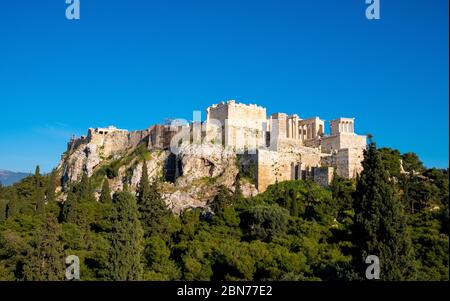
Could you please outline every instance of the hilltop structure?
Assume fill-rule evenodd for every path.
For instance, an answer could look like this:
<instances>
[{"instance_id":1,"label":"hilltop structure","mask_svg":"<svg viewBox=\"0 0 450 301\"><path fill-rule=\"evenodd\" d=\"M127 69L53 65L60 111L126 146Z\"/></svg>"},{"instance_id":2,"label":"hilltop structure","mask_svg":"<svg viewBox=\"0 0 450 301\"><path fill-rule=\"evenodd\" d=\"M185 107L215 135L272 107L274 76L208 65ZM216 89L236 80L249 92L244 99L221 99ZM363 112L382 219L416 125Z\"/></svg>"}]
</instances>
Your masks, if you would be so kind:
<instances>
[{"instance_id":1,"label":"hilltop structure","mask_svg":"<svg viewBox=\"0 0 450 301\"><path fill-rule=\"evenodd\" d=\"M232 100L207 107L205 121L188 122L182 123L178 122L152 126L145 130L130 132L113 127L89 129L88 135L69 141L68 153L74 152L81 145L85 145L82 150L85 160L77 160L74 164L83 165L63 173L66 180L75 180L80 176L71 172L82 169L90 176L101 160L112 157L144 143L149 150L157 149L171 151L165 164L167 174L166 178L175 181L178 176L183 175L181 159L173 148L185 144L196 144L200 150L202 144L218 144L237 155L240 170L252 170L257 189L261 192L274 182L296 179L311 179L325 186L331 183L334 174L347 178L353 178L362 171L363 150L366 146L366 136L358 135L354 133L354 118L340 118L330 121L330 133L326 134L324 121L318 117L300 118L298 114L274 113L268 116L264 107L252 104L246 105ZM94 156L88 154L99 154Z\"/></svg>"},{"instance_id":2,"label":"hilltop structure","mask_svg":"<svg viewBox=\"0 0 450 301\"><path fill-rule=\"evenodd\" d=\"M303 119L296 114L275 113L267 116L265 108L255 105L245 105L231 100L211 106L207 110L206 129L218 119L222 125L222 136L225 141L224 145L233 149L247 158L244 162L255 162L257 171L256 178L257 187L259 192L264 191L269 185L279 181L310 178L324 186L330 184L334 173L345 178L353 178L362 171L363 150L366 146L366 136L358 135L354 133L354 118L340 118L330 121L330 135L325 135L325 122L318 117L307 118Z\"/></svg>"}]
</instances>

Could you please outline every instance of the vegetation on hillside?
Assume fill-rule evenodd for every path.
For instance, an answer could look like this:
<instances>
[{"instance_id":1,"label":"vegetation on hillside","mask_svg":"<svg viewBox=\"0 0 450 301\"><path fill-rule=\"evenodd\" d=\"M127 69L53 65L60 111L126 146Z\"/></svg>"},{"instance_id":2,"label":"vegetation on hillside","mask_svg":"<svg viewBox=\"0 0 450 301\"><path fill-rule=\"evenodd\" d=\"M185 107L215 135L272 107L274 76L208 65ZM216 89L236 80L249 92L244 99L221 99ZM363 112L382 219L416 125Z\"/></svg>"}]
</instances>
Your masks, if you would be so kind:
<instances>
[{"instance_id":1,"label":"vegetation on hillside","mask_svg":"<svg viewBox=\"0 0 450 301\"><path fill-rule=\"evenodd\" d=\"M365 153L364 171L356 181L335 177L330 187L324 188L311 181L285 181L271 186L264 192L253 198L243 198L239 186L233 194L223 187L209 205L213 212L204 209L188 210L178 216L172 215L165 206L155 182L149 182L145 168L136 197L125 189L111 197L108 179L117 171L114 163L91 179L85 176L68 190L67 199L63 204L57 202L55 173L42 176L38 168L35 174L12 186L0 188L0 280L64 280L64 258L69 255L78 255L81 265L81 280L310 280L347 280L364 279L365 258L369 253L380 257L381 280L449 280L449 209L448 170L426 169L414 153L403 154L391 149L378 149L372 142ZM102 188L99 202L94 195L94 191L100 184ZM152 160L144 152L142 160ZM400 165L400 158L403 162L404 173Z\"/></svg>"}]
</instances>

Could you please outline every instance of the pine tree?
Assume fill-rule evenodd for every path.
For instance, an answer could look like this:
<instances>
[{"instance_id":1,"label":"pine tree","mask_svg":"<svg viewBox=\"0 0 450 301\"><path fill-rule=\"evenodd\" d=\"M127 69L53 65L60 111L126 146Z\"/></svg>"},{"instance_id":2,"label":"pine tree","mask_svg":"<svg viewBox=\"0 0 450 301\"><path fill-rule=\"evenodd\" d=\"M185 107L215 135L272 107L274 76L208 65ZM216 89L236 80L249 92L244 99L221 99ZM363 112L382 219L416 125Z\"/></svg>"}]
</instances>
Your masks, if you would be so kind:
<instances>
[{"instance_id":1,"label":"pine tree","mask_svg":"<svg viewBox=\"0 0 450 301\"><path fill-rule=\"evenodd\" d=\"M103 182L101 193L99 200L100 203L106 204L110 204L112 201L111 197L111 193L108 180L106 177Z\"/></svg>"},{"instance_id":2,"label":"pine tree","mask_svg":"<svg viewBox=\"0 0 450 301\"><path fill-rule=\"evenodd\" d=\"M35 173L34 175L36 183L37 183L37 180L39 180L41 175L40 174L40 167L38 164L35 169Z\"/></svg>"},{"instance_id":3,"label":"pine tree","mask_svg":"<svg viewBox=\"0 0 450 301\"><path fill-rule=\"evenodd\" d=\"M7 202L4 200L0 199L0 224L4 222L6 220L7 216Z\"/></svg>"},{"instance_id":4,"label":"pine tree","mask_svg":"<svg viewBox=\"0 0 450 301\"><path fill-rule=\"evenodd\" d=\"M290 210L290 214L293 216L298 217L299 213L298 208L298 203L296 195L294 190L290 190L291 205Z\"/></svg>"},{"instance_id":5,"label":"pine tree","mask_svg":"<svg viewBox=\"0 0 450 301\"><path fill-rule=\"evenodd\" d=\"M381 156L376 147L375 143L371 142L364 154L363 170L357 184L354 200L355 219L353 229L353 239L356 250L355 263L356 273L364 278L367 266L364 261L368 255L378 256L380 263L380 279L385 280L404 280L411 279L413 275L413 265L414 259L412 254L411 241L407 230L406 217L393 185L390 181L388 174L382 163Z\"/></svg>"},{"instance_id":6,"label":"pine tree","mask_svg":"<svg viewBox=\"0 0 450 301\"><path fill-rule=\"evenodd\" d=\"M45 213L45 195L43 190L42 187L38 187L37 191L36 192L35 203L36 201L36 210L37 214L42 215L46 214Z\"/></svg>"},{"instance_id":7,"label":"pine tree","mask_svg":"<svg viewBox=\"0 0 450 301\"><path fill-rule=\"evenodd\" d=\"M141 261L141 257L143 250L143 232L139 218L136 202L134 196L128 192L119 192L114 195L113 200L115 211L112 222L112 230L109 237L111 244L109 256L110 260L109 265L110 276L111 280L120 281L140 280L143 271L143 267Z\"/></svg>"},{"instance_id":8,"label":"pine tree","mask_svg":"<svg viewBox=\"0 0 450 301\"><path fill-rule=\"evenodd\" d=\"M34 177L35 183L35 207L37 214L42 215L46 214L45 213L45 194L42 185L42 178L40 174L40 169L39 164L36 168Z\"/></svg>"},{"instance_id":9,"label":"pine tree","mask_svg":"<svg viewBox=\"0 0 450 301\"><path fill-rule=\"evenodd\" d=\"M11 195L11 197L7 205L6 212L6 214L7 218L14 217L17 213L18 212L17 205L17 194L15 190L14 190Z\"/></svg>"},{"instance_id":10,"label":"pine tree","mask_svg":"<svg viewBox=\"0 0 450 301\"><path fill-rule=\"evenodd\" d=\"M142 175L139 188L138 197L138 207L140 215L140 219L144 230L145 237L160 233L165 229L165 225L169 212L160 194L157 189L157 184L156 180L150 184L149 182L147 164L144 162L142 169Z\"/></svg>"},{"instance_id":11,"label":"pine tree","mask_svg":"<svg viewBox=\"0 0 450 301\"><path fill-rule=\"evenodd\" d=\"M73 190L73 188L71 188L68 192L66 201L64 202L62 212L62 217L63 221L71 223L77 224L78 220L77 221L78 215L78 202L77 197Z\"/></svg>"},{"instance_id":12,"label":"pine tree","mask_svg":"<svg viewBox=\"0 0 450 301\"><path fill-rule=\"evenodd\" d=\"M56 201L56 189L57 173L54 169L50 175L47 187L46 196L47 202L52 202Z\"/></svg>"},{"instance_id":13,"label":"pine tree","mask_svg":"<svg viewBox=\"0 0 450 301\"><path fill-rule=\"evenodd\" d=\"M227 188L223 186L220 186L218 192L214 198L210 205L211 209L214 213L219 214L223 212L225 208L231 205L232 201L232 196L229 192Z\"/></svg>"},{"instance_id":14,"label":"pine tree","mask_svg":"<svg viewBox=\"0 0 450 301\"><path fill-rule=\"evenodd\" d=\"M238 174L236 179L235 188L235 189L233 197L235 201L238 201L242 199L243 197L242 189L241 185L241 181L239 173Z\"/></svg>"},{"instance_id":15,"label":"pine tree","mask_svg":"<svg viewBox=\"0 0 450 301\"><path fill-rule=\"evenodd\" d=\"M28 257L25 263L23 272L25 280L38 281L50 281L63 280L64 278L65 268L63 255L64 253L63 244L60 239L61 229L56 219L53 215L47 215L46 219L42 227L36 236L29 250Z\"/></svg>"},{"instance_id":16,"label":"pine tree","mask_svg":"<svg viewBox=\"0 0 450 301\"><path fill-rule=\"evenodd\" d=\"M87 174L83 173L80 183L77 186L77 200L81 202L86 201L95 201L94 191L92 189L90 184L90 180Z\"/></svg>"}]
</instances>

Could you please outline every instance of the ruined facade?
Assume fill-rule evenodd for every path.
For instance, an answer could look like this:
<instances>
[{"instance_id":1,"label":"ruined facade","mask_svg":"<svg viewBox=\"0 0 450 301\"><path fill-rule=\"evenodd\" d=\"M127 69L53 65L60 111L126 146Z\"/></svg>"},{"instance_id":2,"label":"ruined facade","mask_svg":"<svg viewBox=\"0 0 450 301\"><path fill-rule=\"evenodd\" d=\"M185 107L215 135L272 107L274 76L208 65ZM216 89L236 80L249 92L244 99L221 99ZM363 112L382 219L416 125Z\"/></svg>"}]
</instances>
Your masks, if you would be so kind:
<instances>
[{"instance_id":1,"label":"ruined facade","mask_svg":"<svg viewBox=\"0 0 450 301\"><path fill-rule=\"evenodd\" d=\"M255 105L247 105L229 101L212 106L207 109L207 116L206 123L214 123L218 120L223 125L221 129L225 140L224 146L233 148L237 153L253 156L256 163L256 177L257 187L260 192L264 191L268 185L281 181L296 179L312 179L323 185L328 185L331 181L334 174L347 178L353 178L362 171L361 163L366 145L366 136L357 135L354 131L354 118L338 118L330 122L330 134L325 134L325 122L318 117L306 118L301 118L296 114L274 113L267 117L265 108Z\"/></svg>"},{"instance_id":2,"label":"ruined facade","mask_svg":"<svg viewBox=\"0 0 450 301\"><path fill-rule=\"evenodd\" d=\"M167 179L174 181L182 173L178 166L180 158L173 149L173 145L180 147L184 144L214 144L222 146L225 151L237 154L244 169L250 164L255 165L254 176L258 191L262 192L270 185L278 181L297 179L312 179L325 187L330 183L334 174L347 178L353 178L362 171L361 163L366 145L366 137L354 133L354 118L340 118L330 121L330 134L326 133L324 120L318 117L302 118L296 114L275 113L268 116L265 108L254 104L246 105L231 100L207 107L205 121L178 123L173 122L162 125L154 125L144 130L130 132L113 127L89 129L87 135L69 142L67 154L77 153L73 158L79 158L61 165L64 172L63 180L74 181L80 178L80 170L84 170L90 176L101 160L113 158L123 154L143 143L148 149L171 150L166 167ZM71 169L64 166L79 166ZM78 173L70 172L77 169Z\"/></svg>"}]
</instances>

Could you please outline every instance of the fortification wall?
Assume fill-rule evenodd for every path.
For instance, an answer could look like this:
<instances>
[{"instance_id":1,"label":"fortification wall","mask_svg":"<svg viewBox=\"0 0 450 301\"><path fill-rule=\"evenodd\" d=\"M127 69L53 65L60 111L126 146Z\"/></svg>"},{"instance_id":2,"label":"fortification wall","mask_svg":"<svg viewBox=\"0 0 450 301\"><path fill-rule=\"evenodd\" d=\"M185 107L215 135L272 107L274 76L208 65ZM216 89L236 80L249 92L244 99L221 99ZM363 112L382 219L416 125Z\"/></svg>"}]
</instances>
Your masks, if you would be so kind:
<instances>
[{"instance_id":1,"label":"fortification wall","mask_svg":"<svg viewBox=\"0 0 450 301\"><path fill-rule=\"evenodd\" d=\"M321 163L322 166L331 166L336 168L336 175L346 178L355 178L357 174L361 173L363 169L361 163L363 159L363 149L359 148L351 148L347 149L342 149L337 151L332 154L322 156Z\"/></svg>"},{"instance_id":2,"label":"fortification wall","mask_svg":"<svg viewBox=\"0 0 450 301\"><path fill-rule=\"evenodd\" d=\"M230 101L211 106L207 110L207 124L212 123L212 120L218 121L223 128L224 134L222 140L226 146L230 147L240 152L245 150L256 153L256 148L265 145L266 115L266 109L256 105L248 105L237 103L231 99ZM211 130L214 127L210 126ZM211 135L208 132L208 137Z\"/></svg>"},{"instance_id":3,"label":"fortification wall","mask_svg":"<svg viewBox=\"0 0 450 301\"><path fill-rule=\"evenodd\" d=\"M89 128L86 142L92 145L96 145L100 155L106 158L110 156L122 153L131 148L136 147L139 143L144 142L147 140L150 132L149 129L146 130L129 132L125 130L117 130L111 129L107 130L103 129L97 129Z\"/></svg>"},{"instance_id":4,"label":"fortification wall","mask_svg":"<svg viewBox=\"0 0 450 301\"><path fill-rule=\"evenodd\" d=\"M344 133L332 136L328 136L322 137L320 144L323 152L331 153L336 150L350 148L357 148L364 149L366 146L366 136Z\"/></svg>"},{"instance_id":5,"label":"fortification wall","mask_svg":"<svg viewBox=\"0 0 450 301\"><path fill-rule=\"evenodd\" d=\"M334 173L334 168L325 166L323 167L314 167L312 170L313 176L313 180L320 185L325 187L330 185L332 181Z\"/></svg>"},{"instance_id":6,"label":"fortification wall","mask_svg":"<svg viewBox=\"0 0 450 301\"><path fill-rule=\"evenodd\" d=\"M292 163L294 162L298 163L301 159L299 154L281 154L277 152L266 150L257 150L257 188L259 192L264 192L269 185L273 184L277 181L285 181L293 179L292 172Z\"/></svg>"},{"instance_id":7,"label":"fortification wall","mask_svg":"<svg viewBox=\"0 0 450 301\"><path fill-rule=\"evenodd\" d=\"M362 172L363 168L361 163L364 158L363 154L364 150L360 148L349 148L347 149L343 149L338 151L337 163L338 169L339 167L343 170L342 175L347 178L354 178Z\"/></svg>"},{"instance_id":8,"label":"fortification wall","mask_svg":"<svg viewBox=\"0 0 450 301\"><path fill-rule=\"evenodd\" d=\"M284 181L305 178L302 176L305 172L309 173L313 167L319 167L321 163L321 155L320 150L301 146L298 146L294 149L282 151L282 150L275 151L263 149L258 149L256 158L257 166L257 185L258 191L263 192L270 185L276 183L276 181Z\"/></svg>"}]
</instances>

